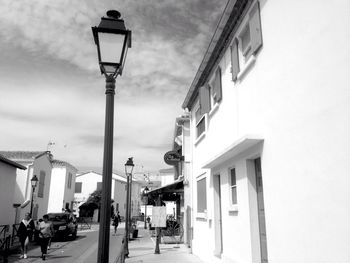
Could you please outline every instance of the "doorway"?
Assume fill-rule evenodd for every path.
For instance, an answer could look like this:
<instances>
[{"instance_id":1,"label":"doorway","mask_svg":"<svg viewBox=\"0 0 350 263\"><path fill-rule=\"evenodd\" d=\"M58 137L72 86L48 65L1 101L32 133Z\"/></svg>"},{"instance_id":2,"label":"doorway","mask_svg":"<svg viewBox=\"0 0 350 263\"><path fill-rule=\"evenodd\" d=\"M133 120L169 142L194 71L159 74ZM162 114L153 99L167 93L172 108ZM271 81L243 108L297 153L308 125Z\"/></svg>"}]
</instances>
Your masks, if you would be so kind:
<instances>
[{"instance_id":1,"label":"doorway","mask_svg":"<svg viewBox=\"0 0 350 263\"><path fill-rule=\"evenodd\" d=\"M220 174L218 174L213 176L214 197L214 217L215 237L215 248L214 255L220 257L223 251L222 230L222 219L221 198L221 181Z\"/></svg>"},{"instance_id":2,"label":"doorway","mask_svg":"<svg viewBox=\"0 0 350 263\"><path fill-rule=\"evenodd\" d=\"M256 184L257 202L258 213L259 229L260 246L261 262L263 263L268 263L267 246L266 228L265 219L264 201L263 192L263 183L262 179L261 162L261 158L256 158L258 159L254 159L255 175Z\"/></svg>"}]
</instances>

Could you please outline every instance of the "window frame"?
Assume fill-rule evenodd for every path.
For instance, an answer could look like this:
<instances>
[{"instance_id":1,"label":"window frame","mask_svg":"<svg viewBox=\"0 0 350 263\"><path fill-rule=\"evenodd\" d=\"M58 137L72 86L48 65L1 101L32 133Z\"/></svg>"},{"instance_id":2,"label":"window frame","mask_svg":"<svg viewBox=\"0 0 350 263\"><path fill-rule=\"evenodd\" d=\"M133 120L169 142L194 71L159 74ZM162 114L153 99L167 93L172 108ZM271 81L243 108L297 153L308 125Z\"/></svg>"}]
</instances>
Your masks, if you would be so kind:
<instances>
[{"instance_id":1,"label":"window frame","mask_svg":"<svg viewBox=\"0 0 350 263\"><path fill-rule=\"evenodd\" d=\"M75 182L75 189L74 193L82 193L82 182ZM80 185L80 192L77 192L77 184Z\"/></svg>"},{"instance_id":2,"label":"window frame","mask_svg":"<svg viewBox=\"0 0 350 263\"><path fill-rule=\"evenodd\" d=\"M260 49L263 45L261 29L261 12L260 8L259 1L254 1L245 14L234 36L230 46L231 52L231 66L232 80L235 82L243 77L248 70L255 62L256 58L256 54ZM243 48L244 36L249 32L249 43ZM233 52L237 52L237 54L233 54Z\"/></svg>"},{"instance_id":3,"label":"window frame","mask_svg":"<svg viewBox=\"0 0 350 263\"><path fill-rule=\"evenodd\" d=\"M207 123L206 114L201 115L201 108L198 101L196 104L196 106L194 108L195 128L196 135L195 140L195 144L196 144L205 136L207 129ZM203 122L204 129L203 130L199 135L198 132L199 125ZM198 112L199 110L199 114L197 114Z\"/></svg>"},{"instance_id":4,"label":"window frame","mask_svg":"<svg viewBox=\"0 0 350 263\"><path fill-rule=\"evenodd\" d=\"M237 186L237 172L236 167L230 167L229 170L229 187L230 203L230 207L233 207L238 205L238 201ZM233 184L232 179L232 171L234 171L235 184ZM235 200L236 202L234 204L233 195L233 189L235 189Z\"/></svg>"},{"instance_id":5,"label":"window frame","mask_svg":"<svg viewBox=\"0 0 350 263\"><path fill-rule=\"evenodd\" d=\"M205 173L196 178L196 194L197 198L196 207L196 212L197 218L207 219L208 200L207 181L208 178ZM198 199L199 194L198 189L198 183L203 180L205 180L205 189L204 187L205 194L205 198L203 202L203 210L200 210L199 212L199 200L203 200L203 197L199 198Z\"/></svg>"}]
</instances>

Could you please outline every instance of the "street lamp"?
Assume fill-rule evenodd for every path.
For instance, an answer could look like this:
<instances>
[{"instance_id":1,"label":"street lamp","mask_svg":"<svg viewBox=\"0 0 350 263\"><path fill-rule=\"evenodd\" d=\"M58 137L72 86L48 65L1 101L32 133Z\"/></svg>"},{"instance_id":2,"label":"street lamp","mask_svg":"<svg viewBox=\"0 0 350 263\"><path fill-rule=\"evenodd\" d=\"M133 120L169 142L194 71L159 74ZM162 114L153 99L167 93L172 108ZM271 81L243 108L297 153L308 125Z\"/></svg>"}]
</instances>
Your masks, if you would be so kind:
<instances>
[{"instance_id":1,"label":"street lamp","mask_svg":"<svg viewBox=\"0 0 350 263\"><path fill-rule=\"evenodd\" d=\"M131 205L131 193L132 177L132 173L134 166L133 159L134 158L130 157L125 164L125 171L127 178L127 185L126 204L125 229L124 248L124 254L127 258L129 254L128 244L129 238L129 236L131 211L130 207Z\"/></svg>"},{"instance_id":2,"label":"street lamp","mask_svg":"<svg viewBox=\"0 0 350 263\"><path fill-rule=\"evenodd\" d=\"M32 179L31 180L32 191L31 204L30 211L30 215L32 218L33 204L33 200L35 189L37 185L38 181L38 179L36 175L33 175Z\"/></svg>"},{"instance_id":3,"label":"street lamp","mask_svg":"<svg viewBox=\"0 0 350 263\"><path fill-rule=\"evenodd\" d=\"M115 78L122 73L128 48L131 48L131 31L127 30L119 12L114 10L107 11L107 17L102 17L98 27L92 27L92 31L97 50L100 69L102 74L104 74L106 79L106 106L105 125L104 146L103 171L101 205L99 238L97 258L97 263L104 263L109 261L109 238L110 233L111 201L112 170L113 154L113 132L114 110Z\"/></svg>"},{"instance_id":4,"label":"street lamp","mask_svg":"<svg viewBox=\"0 0 350 263\"><path fill-rule=\"evenodd\" d=\"M147 229L147 220L146 222L147 214L147 210L148 198L147 193L149 192L149 188L146 186L143 191L143 199L145 207L144 222L144 229Z\"/></svg>"}]
</instances>

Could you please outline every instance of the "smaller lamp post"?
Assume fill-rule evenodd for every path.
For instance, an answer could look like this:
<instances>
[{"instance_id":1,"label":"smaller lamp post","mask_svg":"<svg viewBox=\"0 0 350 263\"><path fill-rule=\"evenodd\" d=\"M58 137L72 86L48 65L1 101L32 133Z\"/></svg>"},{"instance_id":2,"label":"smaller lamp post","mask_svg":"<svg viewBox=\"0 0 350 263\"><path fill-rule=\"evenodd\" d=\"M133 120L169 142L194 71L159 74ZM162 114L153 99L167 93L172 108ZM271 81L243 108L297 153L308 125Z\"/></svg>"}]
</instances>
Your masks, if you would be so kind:
<instances>
[{"instance_id":1,"label":"smaller lamp post","mask_svg":"<svg viewBox=\"0 0 350 263\"><path fill-rule=\"evenodd\" d=\"M131 156L127 161L125 165L125 171L127 178L127 187L126 204L125 229L124 248L124 253L125 257L128 257L129 253L128 245L129 237L130 225L131 217L130 219L131 207L130 209L131 203L131 189L132 177L132 173L134 166L133 159Z\"/></svg>"},{"instance_id":2,"label":"smaller lamp post","mask_svg":"<svg viewBox=\"0 0 350 263\"><path fill-rule=\"evenodd\" d=\"M33 200L35 189L37 185L38 181L38 179L36 175L33 175L32 179L31 180L32 191L31 204L30 211L30 215L32 218L33 204Z\"/></svg>"},{"instance_id":3,"label":"smaller lamp post","mask_svg":"<svg viewBox=\"0 0 350 263\"><path fill-rule=\"evenodd\" d=\"M143 198L145 207L144 222L144 229L147 229L147 210L148 198L147 194L149 191L149 187L148 189L147 185L143 191Z\"/></svg>"}]
</instances>

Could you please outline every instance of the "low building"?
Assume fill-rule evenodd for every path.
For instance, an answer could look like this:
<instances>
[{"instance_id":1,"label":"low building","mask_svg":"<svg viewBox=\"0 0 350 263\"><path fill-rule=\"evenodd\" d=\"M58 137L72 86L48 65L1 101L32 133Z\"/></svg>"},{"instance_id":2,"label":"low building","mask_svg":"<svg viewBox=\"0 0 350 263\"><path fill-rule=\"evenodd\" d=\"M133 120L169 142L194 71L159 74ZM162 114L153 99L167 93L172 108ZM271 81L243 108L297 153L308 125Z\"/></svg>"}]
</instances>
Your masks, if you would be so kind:
<instances>
[{"instance_id":1,"label":"low building","mask_svg":"<svg viewBox=\"0 0 350 263\"><path fill-rule=\"evenodd\" d=\"M17 170L25 171L26 167L20 164L10 160L0 154L0 212L1 210L0 217L0 225L11 225L15 223L16 219L16 207L14 207L15 201L14 203L15 197L14 195L16 187L16 182Z\"/></svg>"},{"instance_id":2,"label":"low building","mask_svg":"<svg viewBox=\"0 0 350 263\"><path fill-rule=\"evenodd\" d=\"M22 204L32 198L32 187L30 181L35 174L39 181L34 193L33 212L32 219L37 219L47 213L48 209L49 196L51 183L52 159L52 154L48 151L0 151L0 154L7 158L24 166L28 169L26 170L17 170L16 186L14 193L14 203ZM17 220L23 217L25 213L30 211L30 205L28 205L22 209L19 208Z\"/></svg>"}]
</instances>

